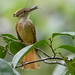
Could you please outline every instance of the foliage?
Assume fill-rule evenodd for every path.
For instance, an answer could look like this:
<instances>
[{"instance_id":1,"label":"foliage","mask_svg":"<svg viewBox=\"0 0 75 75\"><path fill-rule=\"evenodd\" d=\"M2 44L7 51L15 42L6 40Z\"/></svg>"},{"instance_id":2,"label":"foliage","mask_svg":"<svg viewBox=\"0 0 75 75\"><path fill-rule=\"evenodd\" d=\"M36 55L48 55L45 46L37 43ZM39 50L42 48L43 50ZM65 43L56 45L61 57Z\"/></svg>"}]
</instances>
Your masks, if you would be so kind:
<instances>
[{"instance_id":1,"label":"foliage","mask_svg":"<svg viewBox=\"0 0 75 75\"><path fill-rule=\"evenodd\" d=\"M0 72L5 73L7 72L8 73L12 75L18 75L20 74L16 72L18 71L12 70L16 68L22 67L22 64L18 65L17 65L19 61L20 61L23 56L30 52L33 48L37 48L38 46L46 44L47 45L51 48L53 55L53 57L47 55L44 51L39 49L39 50L47 57L42 59L41 55L40 58L41 56L40 60L34 61L32 62L28 62L28 64L33 63L34 62L34 63L38 61L38 62L43 61L44 63L51 64L59 64L65 66L66 66L67 70L65 74L66 75L70 75L68 74L75 75L75 58L73 59L68 59L67 57L63 57L63 56L60 52L56 53L55 51L58 49L62 49L61 48L65 50L67 50L73 53L75 53L75 47L68 45L63 45L56 47L58 48L53 49L53 43L52 45L54 37L61 35L64 36L64 35L72 37L73 40L75 36L75 32L63 32L61 33L54 33L52 34L52 38L49 38L50 44L45 40L43 40L39 41L34 44L26 46L26 44L21 42L19 42L19 40L17 38L10 34L1 34L0 38L1 36L6 43L6 46L0 46L0 58L3 58L1 59L0 60L1 64L0 62ZM6 62L4 59L6 55L6 53L7 53L13 56L12 63L12 65L7 64L10 62ZM57 61L56 62L52 62L46 61L48 62L44 61L49 59L53 59L62 60L66 63L64 64L63 64ZM58 53L60 54L61 58L60 57L56 57Z\"/></svg>"},{"instance_id":2,"label":"foliage","mask_svg":"<svg viewBox=\"0 0 75 75\"><path fill-rule=\"evenodd\" d=\"M0 58L4 58L5 57L7 52L6 51L5 47L1 46L0 47Z\"/></svg>"},{"instance_id":3,"label":"foliage","mask_svg":"<svg viewBox=\"0 0 75 75\"><path fill-rule=\"evenodd\" d=\"M9 75L20 75L18 72L18 74L14 71L16 70L13 70L9 64L7 64L9 63L4 60L0 58L0 74L2 75L6 75L4 74Z\"/></svg>"}]
</instances>

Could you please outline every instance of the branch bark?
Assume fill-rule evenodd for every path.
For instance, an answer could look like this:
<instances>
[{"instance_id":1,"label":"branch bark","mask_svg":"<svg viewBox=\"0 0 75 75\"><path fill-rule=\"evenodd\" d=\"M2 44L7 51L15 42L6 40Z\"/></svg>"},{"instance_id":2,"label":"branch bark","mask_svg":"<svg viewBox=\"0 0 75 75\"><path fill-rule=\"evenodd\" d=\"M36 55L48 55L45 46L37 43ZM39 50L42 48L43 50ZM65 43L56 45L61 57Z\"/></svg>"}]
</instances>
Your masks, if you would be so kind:
<instances>
[{"instance_id":1,"label":"branch bark","mask_svg":"<svg viewBox=\"0 0 75 75\"><path fill-rule=\"evenodd\" d=\"M47 60L51 59L49 60L53 59L64 60L62 58L56 57L57 58L51 57L46 57L48 58L44 58L34 61L26 62L22 64L16 66L15 68L18 68L24 66L28 64L39 62ZM64 64L58 62L54 62L50 64L52 64L54 63L55 64L59 64L65 66ZM44 62L48 64L50 62Z\"/></svg>"}]
</instances>

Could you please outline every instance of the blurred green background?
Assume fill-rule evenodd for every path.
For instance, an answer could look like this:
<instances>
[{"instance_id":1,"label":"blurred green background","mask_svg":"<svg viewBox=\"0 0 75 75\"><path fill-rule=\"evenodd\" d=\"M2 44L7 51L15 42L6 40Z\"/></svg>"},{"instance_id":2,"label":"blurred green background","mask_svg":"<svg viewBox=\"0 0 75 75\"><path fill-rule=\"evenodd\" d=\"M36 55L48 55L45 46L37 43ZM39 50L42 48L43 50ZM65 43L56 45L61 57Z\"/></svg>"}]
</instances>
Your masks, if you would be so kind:
<instances>
[{"instance_id":1,"label":"blurred green background","mask_svg":"<svg viewBox=\"0 0 75 75\"><path fill-rule=\"evenodd\" d=\"M16 24L18 20L18 18L13 17L13 15L18 9L22 8L26 8L31 7L37 5L38 5L39 9L35 11L31 12L30 17L30 18L33 22L35 26L37 35L37 39L38 41L41 40L46 39L47 41L50 36L51 38L52 33L57 32L70 32L75 31L75 0L0 0L0 34L4 33L4 34L6 33L11 34L17 37L15 28L16 26ZM56 65L49 65L42 63L41 64L41 68L39 69L37 69L33 71L27 70L17 69L17 71L19 71L21 75L36 75L34 74L39 75L54 75L52 74L54 70L54 67L55 69ZM65 37L60 36L62 37L56 37L54 40L54 44L53 42L54 48L55 48L60 45L64 44L68 44L74 46L75 46L75 40L73 40L69 37L63 36ZM72 53L65 50L61 50L61 52L64 56L71 55ZM49 55L52 55L52 53L49 53L49 49L47 46L46 48L42 46L42 49L46 51ZM1 45L4 45L5 44L3 40L1 39L0 38ZM11 61L7 59L9 58L10 59L7 55L6 59L7 61ZM56 75L58 75L57 73Z\"/></svg>"}]
</instances>

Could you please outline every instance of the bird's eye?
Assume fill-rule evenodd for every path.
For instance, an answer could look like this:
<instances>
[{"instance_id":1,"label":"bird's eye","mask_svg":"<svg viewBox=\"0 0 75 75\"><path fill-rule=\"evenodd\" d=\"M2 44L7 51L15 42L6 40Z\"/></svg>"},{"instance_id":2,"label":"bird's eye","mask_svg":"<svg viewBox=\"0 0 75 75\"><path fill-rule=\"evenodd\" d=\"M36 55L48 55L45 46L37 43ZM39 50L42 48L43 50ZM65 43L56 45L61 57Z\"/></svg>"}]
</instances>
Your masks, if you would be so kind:
<instances>
[{"instance_id":1,"label":"bird's eye","mask_svg":"<svg viewBox=\"0 0 75 75\"><path fill-rule=\"evenodd\" d=\"M25 11L24 12L25 14Z\"/></svg>"}]
</instances>

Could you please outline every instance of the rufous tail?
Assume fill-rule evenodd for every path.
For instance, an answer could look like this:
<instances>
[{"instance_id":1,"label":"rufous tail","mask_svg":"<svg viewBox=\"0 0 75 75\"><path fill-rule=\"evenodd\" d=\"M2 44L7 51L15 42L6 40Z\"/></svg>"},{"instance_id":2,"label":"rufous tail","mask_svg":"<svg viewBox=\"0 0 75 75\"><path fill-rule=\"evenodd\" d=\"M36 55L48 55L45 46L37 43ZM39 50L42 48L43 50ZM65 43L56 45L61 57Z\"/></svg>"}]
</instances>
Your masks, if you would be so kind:
<instances>
[{"instance_id":1,"label":"rufous tail","mask_svg":"<svg viewBox=\"0 0 75 75\"><path fill-rule=\"evenodd\" d=\"M34 61L38 60L38 59L35 49L34 49L31 51L21 59L23 60L21 61L26 62ZM28 64L22 67L22 69L35 69L40 67L40 64L41 63L38 62L34 63Z\"/></svg>"}]
</instances>

